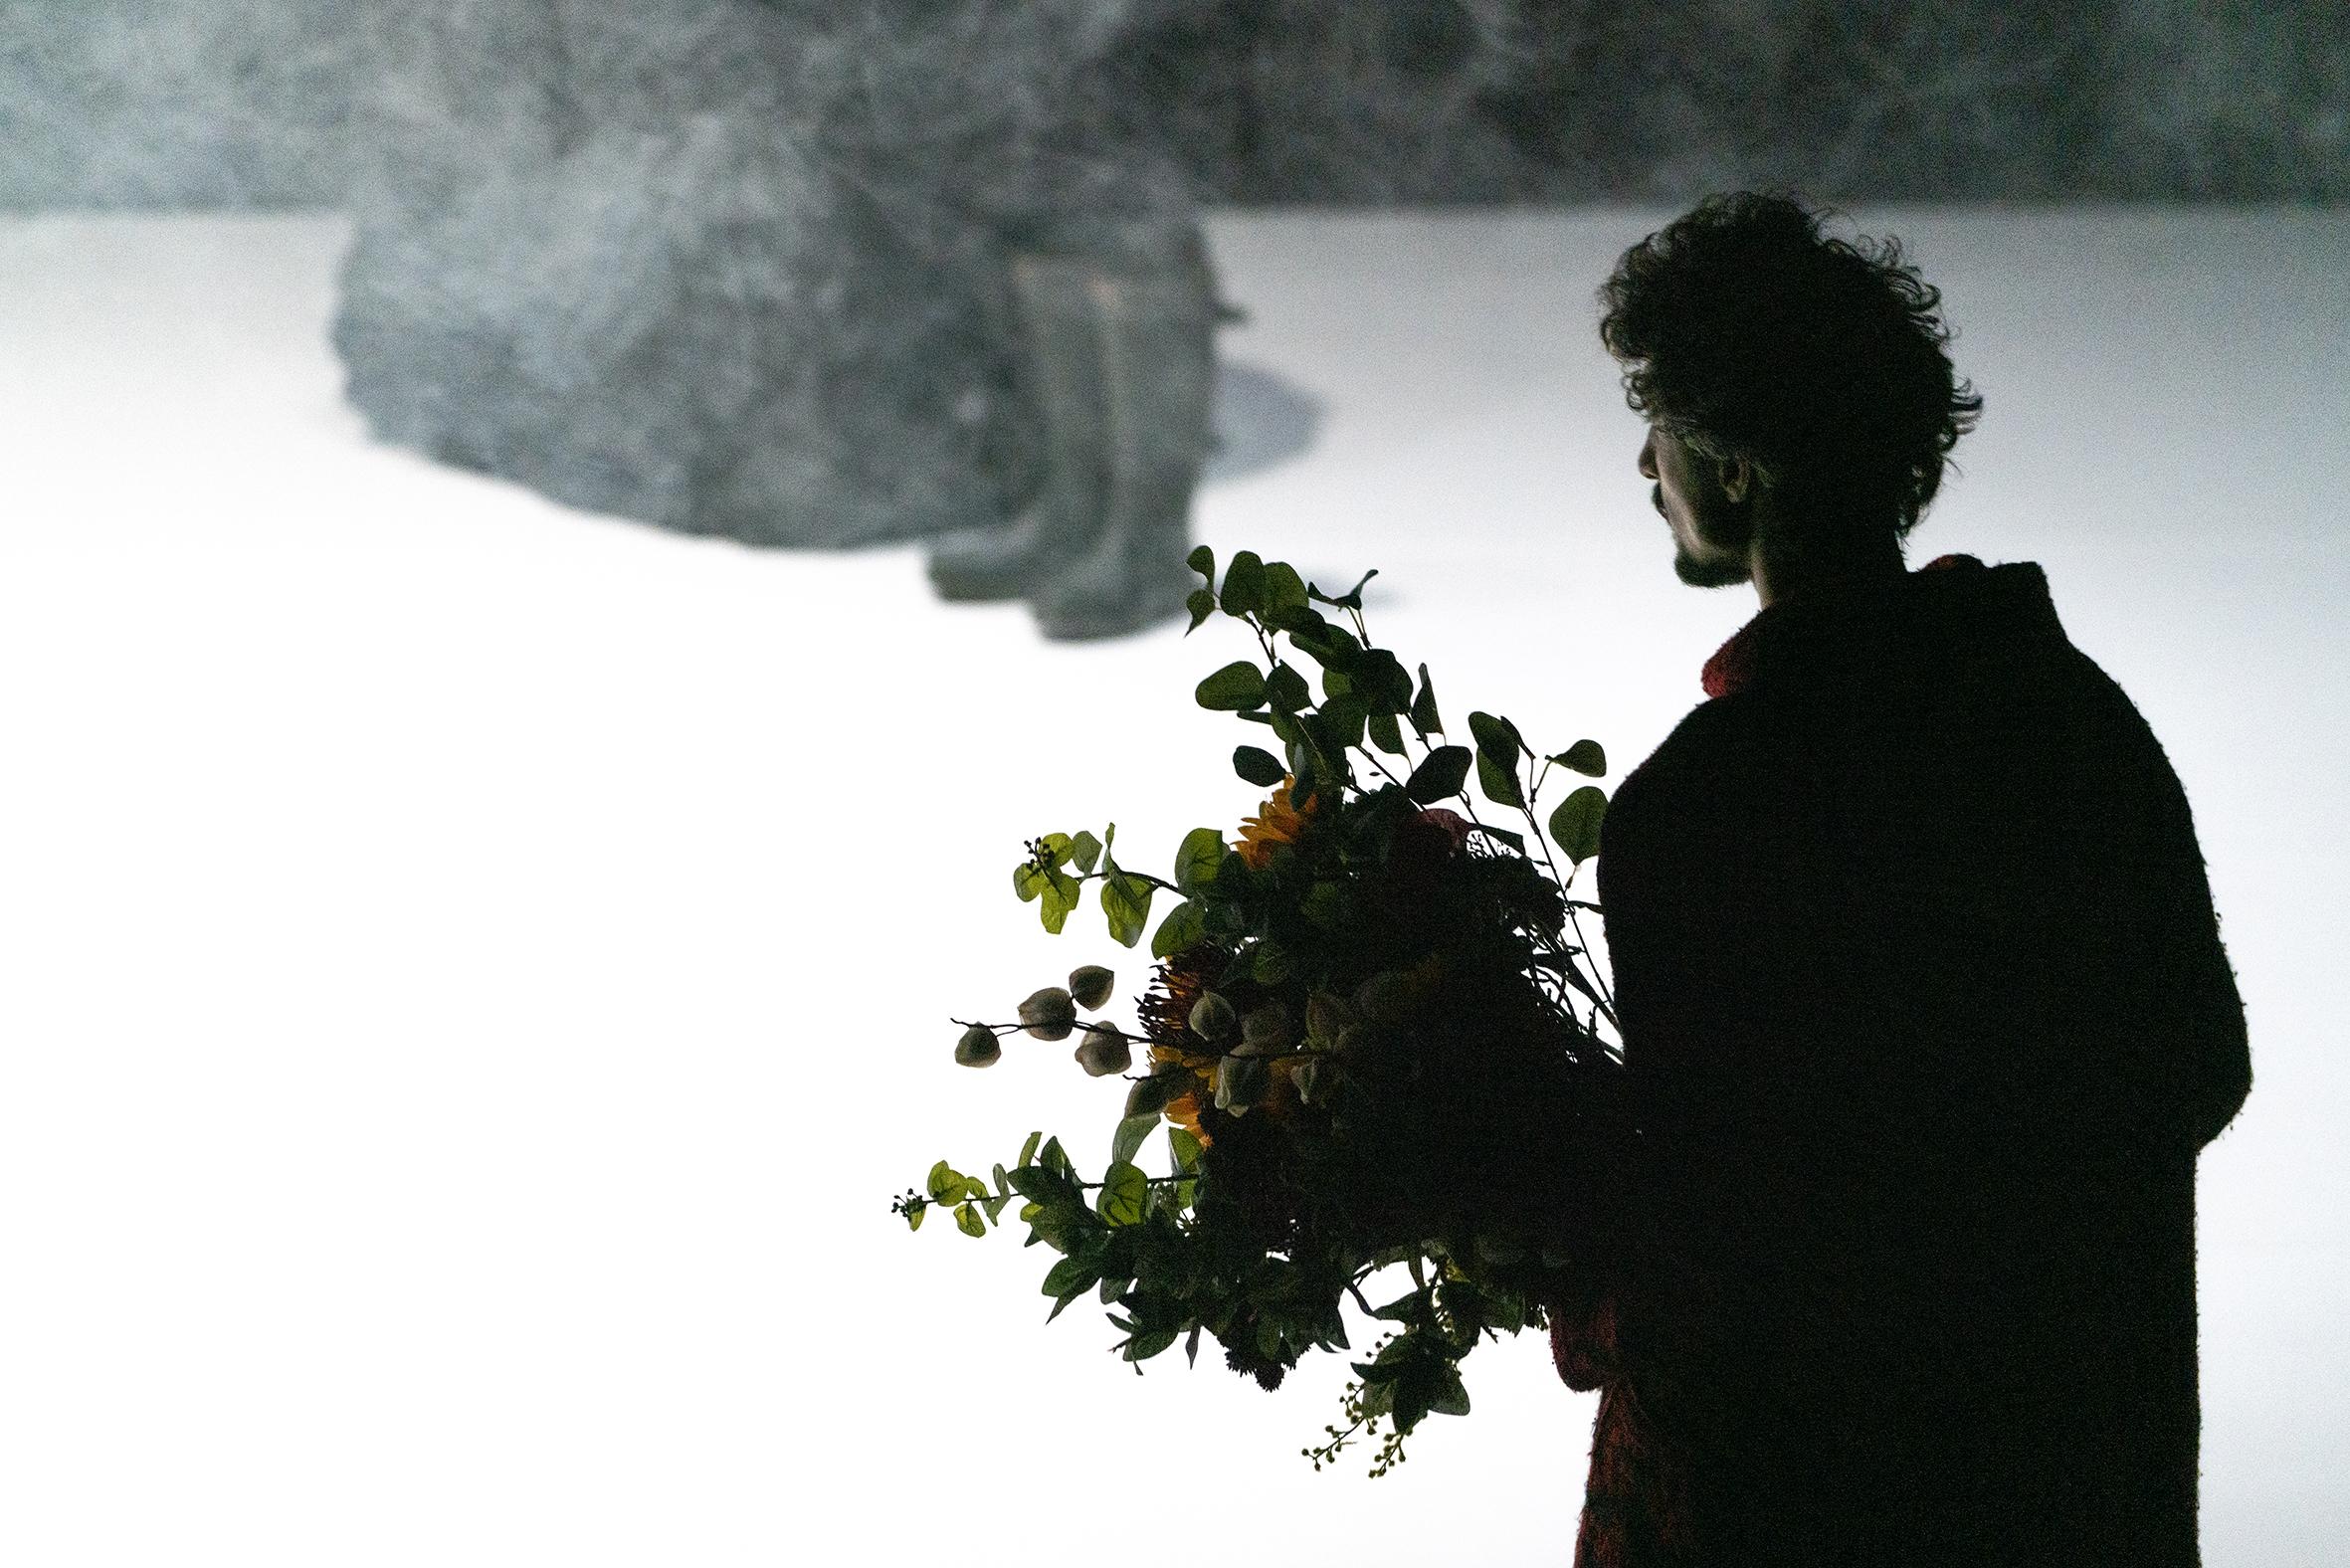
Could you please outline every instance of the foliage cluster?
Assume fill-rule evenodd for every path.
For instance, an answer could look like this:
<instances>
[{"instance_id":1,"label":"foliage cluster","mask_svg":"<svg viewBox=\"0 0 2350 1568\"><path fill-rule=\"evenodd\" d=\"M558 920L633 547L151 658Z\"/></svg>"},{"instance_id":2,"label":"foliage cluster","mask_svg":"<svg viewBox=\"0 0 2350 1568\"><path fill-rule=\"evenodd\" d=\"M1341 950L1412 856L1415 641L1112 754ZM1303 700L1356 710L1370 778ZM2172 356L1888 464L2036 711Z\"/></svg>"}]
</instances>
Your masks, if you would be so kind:
<instances>
[{"instance_id":1,"label":"foliage cluster","mask_svg":"<svg viewBox=\"0 0 2350 1568\"><path fill-rule=\"evenodd\" d=\"M1132 1029L1092 1017L1114 990L1110 971L1089 965L1027 998L1013 1023L965 1022L956 1061L991 1066L1009 1035L1068 1041L1089 1075L1127 1075L1131 1084L1100 1179L1082 1178L1057 1139L1032 1132L1016 1161L978 1179L942 1161L892 1206L913 1228L942 1206L965 1234L983 1237L1015 1201L1029 1240L1060 1255L1042 1282L1055 1316L1088 1291L1109 1307L1123 1357L1134 1364L1213 1335L1232 1368L1273 1389L1308 1350L1348 1351L1347 1300L1383 1327L1345 1395L1346 1423L1306 1452L1318 1468L1357 1438L1381 1438L1373 1474L1402 1459L1402 1440L1427 1414L1469 1411L1460 1363L1482 1339L1545 1325L1545 1305L1576 1289L1601 1220L1599 1195L1621 1128L1621 1054L1601 1037L1615 1016L1579 923L1596 905L1568 894L1575 872L1596 854L1607 796L1586 783L1541 813L1551 773L1602 776L1607 760L1596 741L1536 754L1504 716L1469 714L1469 745L1450 739L1426 666L1415 677L1368 637L1357 586L1332 597L1281 563L1242 551L1223 570L1204 546L1189 558L1206 583L1191 595L1192 631L1219 611L1255 632L1263 659L1229 663L1198 684L1196 701L1264 731L1233 754L1237 774L1274 793L1234 844L1207 826L1185 836L1166 879L1120 867L1113 829L1038 837L1013 872L1014 890L1058 934L1092 882L1112 938L1158 959ZM1469 779L1484 802L1521 818L1523 830L1480 822ZM1376 1308L1364 1292L1376 1275L1410 1287ZM1138 1161L1162 1125L1167 1162L1154 1176ZM1151 932L1153 901L1174 899Z\"/></svg>"}]
</instances>

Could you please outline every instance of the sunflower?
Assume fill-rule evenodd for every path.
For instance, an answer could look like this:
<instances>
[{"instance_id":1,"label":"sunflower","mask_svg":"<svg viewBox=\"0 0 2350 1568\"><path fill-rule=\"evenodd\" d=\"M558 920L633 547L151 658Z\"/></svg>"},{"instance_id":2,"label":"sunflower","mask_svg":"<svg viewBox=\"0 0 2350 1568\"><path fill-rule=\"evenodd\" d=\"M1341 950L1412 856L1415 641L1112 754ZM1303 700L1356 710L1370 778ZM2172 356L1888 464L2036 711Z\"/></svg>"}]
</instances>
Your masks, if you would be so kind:
<instances>
[{"instance_id":1,"label":"sunflower","mask_svg":"<svg viewBox=\"0 0 2350 1568\"><path fill-rule=\"evenodd\" d=\"M1189 1024L1192 1008L1208 990L1210 976L1221 972L1230 955L1209 943L1199 943L1156 965L1152 984L1136 1007L1144 1036L1151 1042L1147 1053L1155 1066L1181 1066L1190 1076L1190 1081L1162 1107L1165 1118L1199 1138L1204 1146L1212 1140L1202 1124L1202 1110L1214 1102L1214 1073L1218 1057L1193 1050L1198 1043Z\"/></svg>"},{"instance_id":2,"label":"sunflower","mask_svg":"<svg viewBox=\"0 0 2350 1568\"><path fill-rule=\"evenodd\" d=\"M1242 820L1241 841L1233 847L1254 870L1262 870L1270 863L1276 845L1295 844L1315 811L1316 798L1309 793L1300 804L1292 804L1291 793L1293 779L1285 778L1262 808L1259 816Z\"/></svg>"}]
</instances>

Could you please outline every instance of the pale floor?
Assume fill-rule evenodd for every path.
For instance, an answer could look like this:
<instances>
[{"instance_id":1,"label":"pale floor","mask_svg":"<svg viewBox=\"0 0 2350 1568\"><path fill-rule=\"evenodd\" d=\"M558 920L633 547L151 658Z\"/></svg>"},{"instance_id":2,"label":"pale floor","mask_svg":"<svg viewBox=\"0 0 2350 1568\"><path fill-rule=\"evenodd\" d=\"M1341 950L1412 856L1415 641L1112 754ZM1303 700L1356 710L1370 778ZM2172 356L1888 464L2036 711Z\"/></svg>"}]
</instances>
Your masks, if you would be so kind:
<instances>
[{"instance_id":1,"label":"pale floor","mask_svg":"<svg viewBox=\"0 0 2350 1568\"><path fill-rule=\"evenodd\" d=\"M1090 1310L1044 1327L1040 1253L894 1222L885 1203L942 1155L981 1170L1045 1126L1097 1162L1117 1099L1043 1046L980 1076L951 1069L949 1015L992 1015L1085 960L1144 975L1085 915L1049 942L1006 886L1024 836L1114 821L1131 862L1154 865L1192 825L1236 823L1257 795L1227 771L1234 725L1192 708L1191 684L1246 649L1219 627L1079 650L1040 644L1022 612L932 603L914 551L767 555L590 516L367 443L324 339L340 222L297 218L0 220L0 1555L15 1563L490 1563L1028 1562L1048 1537L1095 1543L1132 1565L1567 1561L1592 1405L1554 1382L1538 1342L1487 1347L1469 1363L1475 1418L1430 1423L1398 1475L1314 1474L1296 1453L1335 1415L1336 1359L1277 1395L1170 1358L1139 1381L1099 1352L1114 1335ZM2251 1017L2258 1086L2202 1168L2206 1560L2216 1568L2335 1561L2350 1530L2349 1204L2350 1072L2337 1049L2350 760L2350 215L1867 211L1943 286L1989 416L1911 551L2042 561L2070 634L2136 696L2187 783ZM1682 589L1633 464L1640 433L1593 338L1591 289L1663 213L1220 218L1213 234L1227 294L1251 311L1225 353L1323 401L1318 439L1303 457L1206 490L1198 528L1217 547L1285 556L1328 583L1378 566L1373 629L1466 705L1509 712L1539 745L1598 737L1622 774L1697 699L1698 665L1752 610L1751 594Z\"/></svg>"}]
</instances>

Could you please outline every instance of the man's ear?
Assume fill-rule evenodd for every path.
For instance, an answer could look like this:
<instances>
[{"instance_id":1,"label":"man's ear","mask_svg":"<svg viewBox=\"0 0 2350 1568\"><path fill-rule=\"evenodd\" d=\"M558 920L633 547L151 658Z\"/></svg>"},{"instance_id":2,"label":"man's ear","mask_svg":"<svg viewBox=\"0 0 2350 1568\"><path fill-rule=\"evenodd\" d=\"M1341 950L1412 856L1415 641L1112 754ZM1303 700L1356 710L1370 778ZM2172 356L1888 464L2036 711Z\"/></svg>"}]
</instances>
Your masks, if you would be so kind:
<instances>
[{"instance_id":1,"label":"man's ear","mask_svg":"<svg viewBox=\"0 0 2350 1568\"><path fill-rule=\"evenodd\" d=\"M1727 499L1733 503L1743 502L1748 496L1753 485L1752 466L1743 458L1720 460L1717 470L1720 486Z\"/></svg>"}]
</instances>

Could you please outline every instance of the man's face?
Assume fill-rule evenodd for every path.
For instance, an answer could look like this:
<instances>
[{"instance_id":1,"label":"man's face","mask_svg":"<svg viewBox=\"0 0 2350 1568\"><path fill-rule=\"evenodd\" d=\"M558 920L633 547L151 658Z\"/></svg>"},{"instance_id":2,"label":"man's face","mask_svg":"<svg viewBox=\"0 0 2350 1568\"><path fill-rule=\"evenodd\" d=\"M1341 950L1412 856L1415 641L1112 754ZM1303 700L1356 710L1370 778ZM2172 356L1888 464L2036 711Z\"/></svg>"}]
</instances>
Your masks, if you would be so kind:
<instances>
[{"instance_id":1,"label":"man's face","mask_svg":"<svg viewBox=\"0 0 2350 1568\"><path fill-rule=\"evenodd\" d=\"M1751 581L1750 518L1726 496L1714 462L1692 451L1667 431L1652 424L1639 456L1639 472L1655 482L1651 500L1667 523L1676 545L1674 571L1682 583L1698 587L1726 587Z\"/></svg>"}]
</instances>

